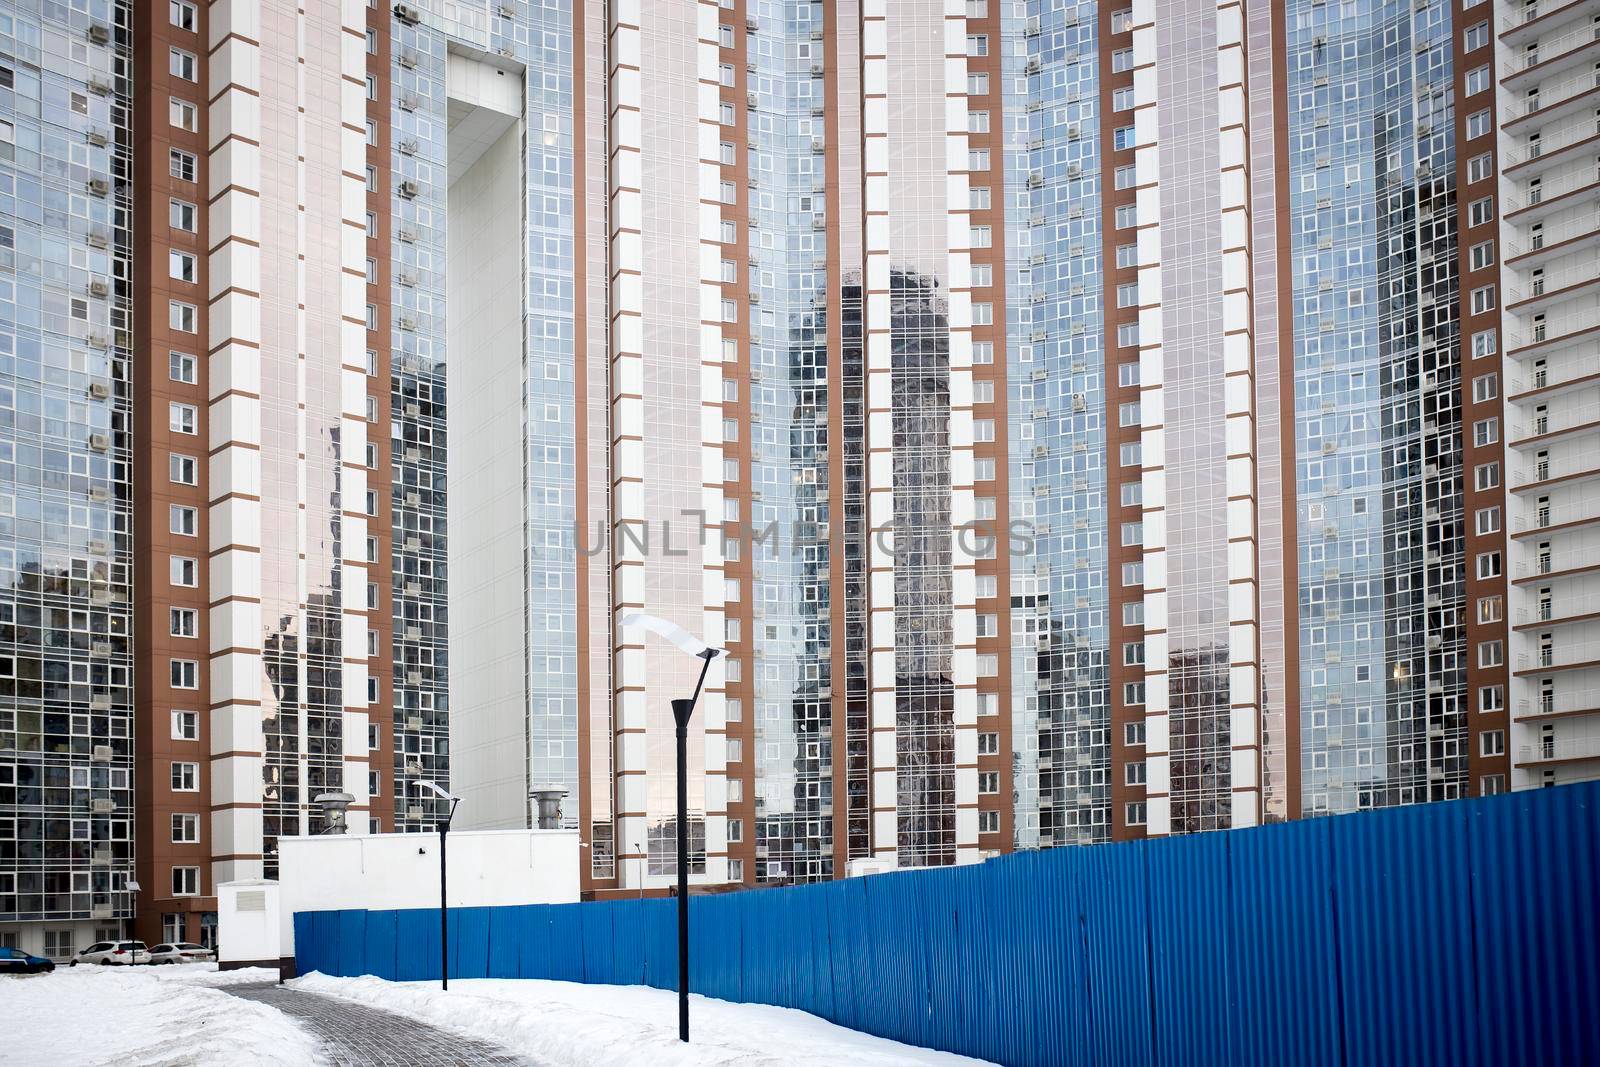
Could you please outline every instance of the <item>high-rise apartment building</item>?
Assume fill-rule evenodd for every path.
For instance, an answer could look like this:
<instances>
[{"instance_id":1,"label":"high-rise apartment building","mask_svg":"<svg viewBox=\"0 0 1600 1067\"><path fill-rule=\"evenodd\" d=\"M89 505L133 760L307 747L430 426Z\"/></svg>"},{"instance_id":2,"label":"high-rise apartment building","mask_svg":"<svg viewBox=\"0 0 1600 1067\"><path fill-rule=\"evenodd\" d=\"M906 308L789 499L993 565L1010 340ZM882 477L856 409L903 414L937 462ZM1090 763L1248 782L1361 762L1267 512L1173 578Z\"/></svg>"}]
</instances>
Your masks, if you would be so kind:
<instances>
[{"instance_id":1,"label":"high-rise apartment building","mask_svg":"<svg viewBox=\"0 0 1600 1067\"><path fill-rule=\"evenodd\" d=\"M629 610L663 615L723 646L691 738L693 876L708 883L804 880L880 866L967 862L997 851L1180 833L1484 793L1595 774L1600 754L1586 739L1585 615L1556 595L1581 596L1587 528L1599 513L1583 451L1594 422L1592 308L1596 29L1594 3L1372 2L701 2L577 6L570 16L571 150L550 165L570 169L574 355L556 368L504 356L505 440L482 454L523 457L528 499L562 503L501 545L503 586L526 591L494 617L456 578L454 625L512 639L519 610L529 620L522 648L456 647L457 665L502 687L493 701L457 701L453 738L465 821L522 824L528 786L561 784L592 849L591 889L662 885L674 871L669 698L692 688L695 663L616 626ZM457 537L502 538L505 523L462 534L465 516L516 504L472 461L454 481ZM541 421L527 391L571 369L571 469L562 408ZM453 443L493 440L477 405L452 407ZM558 697L535 693L505 666L572 674ZM1561 231L1519 240L1512 227L1536 216ZM570 556L546 520L574 525ZM1547 402L1520 428L1512 407ZM1544 358L1526 382L1514 366Z\"/></svg>"},{"instance_id":2,"label":"high-rise apartment building","mask_svg":"<svg viewBox=\"0 0 1600 1067\"><path fill-rule=\"evenodd\" d=\"M1600 2L1546 0L830 0L210 0L66 4L0 2L0 519L0 935L57 955L127 924L145 939L207 936L217 881L273 875L277 838L316 830L318 793L350 792L357 826L426 830L437 813L423 779L462 794L457 826L527 825L530 788L564 787L595 893L666 886L676 874L671 698L692 690L699 664L619 623L645 610L722 644L691 732L691 861L697 882L758 884L981 859L992 852L1184 833L1570 781L1600 772L1600 624L1583 599L1600 587L1600 297L1594 268L1600 192Z\"/></svg>"}]
</instances>

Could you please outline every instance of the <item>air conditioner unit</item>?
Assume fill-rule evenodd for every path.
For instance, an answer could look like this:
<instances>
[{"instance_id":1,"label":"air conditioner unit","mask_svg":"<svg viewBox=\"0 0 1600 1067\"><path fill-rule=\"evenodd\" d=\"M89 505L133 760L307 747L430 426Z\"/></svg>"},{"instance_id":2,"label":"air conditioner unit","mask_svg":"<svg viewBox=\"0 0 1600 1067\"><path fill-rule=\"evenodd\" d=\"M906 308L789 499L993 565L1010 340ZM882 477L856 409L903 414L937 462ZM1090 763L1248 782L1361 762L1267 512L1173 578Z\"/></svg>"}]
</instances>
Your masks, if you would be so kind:
<instances>
[{"instance_id":1,"label":"air conditioner unit","mask_svg":"<svg viewBox=\"0 0 1600 1067\"><path fill-rule=\"evenodd\" d=\"M89 387L89 392L91 396L97 399L107 399L111 394L111 388L108 382L96 380L92 382Z\"/></svg>"},{"instance_id":2,"label":"air conditioner unit","mask_svg":"<svg viewBox=\"0 0 1600 1067\"><path fill-rule=\"evenodd\" d=\"M498 6L498 12L501 18L510 19L514 18L516 13L509 5L502 4Z\"/></svg>"},{"instance_id":3,"label":"air conditioner unit","mask_svg":"<svg viewBox=\"0 0 1600 1067\"><path fill-rule=\"evenodd\" d=\"M404 541L404 549L413 551L420 550L420 538L413 536L407 536Z\"/></svg>"},{"instance_id":4,"label":"air conditioner unit","mask_svg":"<svg viewBox=\"0 0 1600 1067\"><path fill-rule=\"evenodd\" d=\"M86 138L90 144L99 147L104 147L109 143L109 139L106 133L98 129L91 129L86 133Z\"/></svg>"},{"instance_id":5,"label":"air conditioner unit","mask_svg":"<svg viewBox=\"0 0 1600 1067\"><path fill-rule=\"evenodd\" d=\"M421 17L419 12L409 4L400 3L393 6L393 15L403 23L413 26L419 24Z\"/></svg>"},{"instance_id":6,"label":"air conditioner unit","mask_svg":"<svg viewBox=\"0 0 1600 1067\"><path fill-rule=\"evenodd\" d=\"M412 640L420 640L422 635L420 627L408 626L404 632L404 638Z\"/></svg>"},{"instance_id":7,"label":"air conditioner unit","mask_svg":"<svg viewBox=\"0 0 1600 1067\"><path fill-rule=\"evenodd\" d=\"M397 191L400 196L407 199L414 199L420 192L420 186L414 181L406 180L400 182L397 187Z\"/></svg>"},{"instance_id":8,"label":"air conditioner unit","mask_svg":"<svg viewBox=\"0 0 1600 1067\"><path fill-rule=\"evenodd\" d=\"M91 756L92 760L99 762L109 762L113 757L113 748L109 745L93 745Z\"/></svg>"},{"instance_id":9,"label":"air conditioner unit","mask_svg":"<svg viewBox=\"0 0 1600 1067\"><path fill-rule=\"evenodd\" d=\"M96 279L90 282L89 287L89 292L91 296L102 297L109 295L109 285L104 281Z\"/></svg>"},{"instance_id":10,"label":"air conditioner unit","mask_svg":"<svg viewBox=\"0 0 1600 1067\"><path fill-rule=\"evenodd\" d=\"M406 720L406 725L408 729L421 729L423 725L422 717L418 716L409 716ZM416 769L419 773L421 769L420 764L416 764Z\"/></svg>"},{"instance_id":11,"label":"air conditioner unit","mask_svg":"<svg viewBox=\"0 0 1600 1067\"><path fill-rule=\"evenodd\" d=\"M92 695L90 703L91 710L110 710L112 707L112 700L109 694L100 693ZM100 746L108 748L110 746Z\"/></svg>"},{"instance_id":12,"label":"air conditioner unit","mask_svg":"<svg viewBox=\"0 0 1600 1067\"><path fill-rule=\"evenodd\" d=\"M821 138L813 138L811 145L812 153L819 153L825 151L825 141Z\"/></svg>"},{"instance_id":13,"label":"air conditioner unit","mask_svg":"<svg viewBox=\"0 0 1600 1067\"><path fill-rule=\"evenodd\" d=\"M396 59L397 63L403 68L408 69L414 69L417 65L417 58L415 54L408 52L402 52L397 54Z\"/></svg>"},{"instance_id":14,"label":"air conditioner unit","mask_svg":"<svg viewBox=\"0 0 1600 1067\"><path fill-rule=\"evenodd\" d=\"M758 30L759 26L758 20L752 17L746 19L746 27L748 32L755 32Z\"/></svg>"},{"instance_id":15,"label":"air conditioner unit","mask_svg":"<svg viewBox=\"0 0 1600 1067\"><path fill-rule=\"evenodd\" d=\"M114 801L108 798L95 798L91 803L91 811L96 814L110 814L116 810L116 806Z\"/></svg>"},{"instance_id":16,"label":"air conditioner unit","mask_svg":"<svg viewBox=\"0 0 1600 1067\"><path fill-rule=\"evenodd\" d=\"M90 539L87 544L88 551L92 554L102 555L109 551L109 543L103 539ZM109 643L96 642L95 646L97 650L103 646L104 652L108 653L110 649Z\"/></svg>"},{"instance_id":17,"label":"air conditioner unit","mask_svg":"<svg viewBox=\"0 0 1600 1067\"><path fill-rule=\"evenodd\" d=\"M416 283L416 279L409 273L402 272L396 275L396 282L403 287L413 287Z\"/></svg>"},{"instance_id":18,"label":"air conditioner unit","mask_svg":"<svg viewBox=\"0 0 1600 1067\"><path fill-rule=\"evenodd\" d=\"M102 249L108 246L109 241L107 235L102 231L91 231L87 237L87 242L92 248Z\"/></svg>"},{"instance_id":19,"label":"air conditioner unit","mask_svg":"<svg viewBox=\"0 0 1600 1067\"><path fill-rule=\"evenodd\" d=\"M109 866L113 861L113 852L109 849L97 849L92 852L91 860L92 864L98 866Z\"/></svg>"},{"instance_id":20,"label":"air conditioner unit","mask_svg":"<svg viewBox=\"0 0 1600 1067\"><path fill-rule=\"evenodd\" d=\"M511 47L502 45L496 49L496 54L505 58L515 58L515 51Z\"/></svg>"},{"instance_id":21,"label":"air conditioner unit","mask_svg":"<svg viewBox=\"0 0 1600 1067\"><path fill-rule=\"evenodd\" d=\"M409 331L414 330L416 325L415 321L407 317L399 317L396 324L399 329Z\"/></svg>"},{"instance_id":22,"label":"air conditioner unit","mask_svg":"<svg viewBox=\"0 0 1600 1067\"><path fill-rule=\"evenodd\" d=\"M405 228L401 228L396 231L396 238L402 242L407 243L414 243L416 234L412 230Z\"/></svg>"},{"instance_id":23,"label":"air conditioner unit","mask_svg":"<svg viewBox=\"0 0 1600 1067\"><path fill-rule=\"evenodd\" d=\"M101 24L91 24L87 30L87 37L90 42L97 45L107 45L110 40L110 30L108 26Z\"/></svg>"},{"instance_id":24,"label":"air conditioner unit","mask_svg":"<svg viewBox=\"0 0 1600 1067\"><path fill-rule=\"evenodd\" d=\"M103 452L109 450L111 443L109 435L101 433L90 434L89 443L91 448L97 451Z\"/></svg>"},{"instance_id":25,"label":"air conditioner unit","mask_svg":"<svg viewBox=\"0 0 1600 1067\"><path fill-rule=\"evenodd\" d=\"M109 95L112 91L112 84L100 78L91 78L87 84L90 91L97 95L104 96Z\"/></svg>"},{"instance_id":26,"label":"air conditioner unit","mask_svg":"<svg viewBox=\"0 0 1600 1067\"><path fill-rule=\"evenodd\" d=\"M97 484L90 487L89 493L90 499L98 502L110 499L110 491L105 485Z\"/></svg>"},{"instance_id":27,"label":"air conditioner unit","mask_svg":"<svg viewBox=\"0 0 1600 1067\"><path fill-rule=\"evenodd\" d=\"M423 680L421 672L413 671L409 671L406 676L407 685L421 685Z\"/></svg>"},{"instance_id":28,"label":"air conditioner unit","mask_svg":"<svg viewBox=\"0 0 1600 1067\"><path fill-rule=\"evenodd\" d=\"M408 112L414 112L420 104L420 100L416 97L411 95L403 95L398 98L397 102L400 108Z\"/></svg>"},{"instance_id":29,"label":"air conditioner unit","mask_svg":"<svg viewBox=\"0 0 1600 1067\"><path fill-rule=\"evenodd\" d=\"M91 194L102 197L107 195L110 191L110 184L107 179L99 178L92 178L86 184L87 189Z\"/></svg>"},{"instance_id":30,"label":"air conditioner unit","mask_svg":"<svg viewBox=\"0 0 1600 1067\"><path fill-rule=\"evenodd\" d=\"M396 147L402 154L409 155L414 155L418 149L418 142L413 139L406 139L398 142Z\"/></svg>"},{"instance_id":31,"label":"air conditioner unit","mask_svg":"<svg viewBox=\"0 0 1600 1067\"><path fill-rule=\"evenodd\" d=\"M810 69L812 76L822 76L825 72L825 67L821 64L813 64Z\"/></svg>"}]
</instances>

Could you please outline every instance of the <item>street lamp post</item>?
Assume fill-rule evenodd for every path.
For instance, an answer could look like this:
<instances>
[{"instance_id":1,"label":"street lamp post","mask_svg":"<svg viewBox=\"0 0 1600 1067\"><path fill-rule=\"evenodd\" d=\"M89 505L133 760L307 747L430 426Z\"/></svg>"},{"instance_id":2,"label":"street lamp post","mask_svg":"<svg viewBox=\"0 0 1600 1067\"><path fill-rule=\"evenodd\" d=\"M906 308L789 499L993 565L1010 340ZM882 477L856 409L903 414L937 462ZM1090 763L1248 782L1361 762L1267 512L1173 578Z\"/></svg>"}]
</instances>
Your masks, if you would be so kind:
<instances>
[{"instance_id":1,"label":"street lamp post","mask_svg":"<svg viewBox=\"0 0 1600 1067\"><path fill-rule=\"evenodd\" d=\"M440 835L440 883L441 887L440 902L441 944L441 990L448 990L448 928L446 851L447 847L447 835L454 812L461 799L449 793L432 781L416 781L412 785L420 791L426 789L449 803L447 810L439 825Z\"/></svg>"},{"instance_id":2,"label":"street lamp post","mask_svg":"<svg viewBox=\"0 0 1600 1067\"><path fill-rule=\"evenodd\" d=\"M623 617L621 622L624 627L638 626L665 638L686 653L703 660L692 698L671 700L676 729L677 818L677 895L679 1026L680 1042L689 1041L689 937L687 781L687 738L688 726L712 662L723 650L705 644L674 623L647 614L637 613Z\"/></svg>"}]
</instances>

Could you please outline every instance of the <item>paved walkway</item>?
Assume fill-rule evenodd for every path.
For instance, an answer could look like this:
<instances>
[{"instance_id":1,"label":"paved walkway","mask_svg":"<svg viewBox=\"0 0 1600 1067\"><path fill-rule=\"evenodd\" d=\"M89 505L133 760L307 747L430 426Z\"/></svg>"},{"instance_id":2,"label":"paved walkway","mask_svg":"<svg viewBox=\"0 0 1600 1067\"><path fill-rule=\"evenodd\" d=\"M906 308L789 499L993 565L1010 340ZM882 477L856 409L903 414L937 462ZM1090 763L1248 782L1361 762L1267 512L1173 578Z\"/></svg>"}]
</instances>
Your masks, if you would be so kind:
<instances>
[{"instance_id":1,"label":"paved walkway","mask_svg":"<svg viewBox=\"0 0 1600 1067\"><path fill-rule=\"evenodd\" d=\"M337 1067L471 1067L484 1064L519 1065L527 1063L504 1048L454 1034L401 1015L360 1003L268 983L249 983L220 987L232 995L266 1004L301 1022L319 1041L328 1064Z\"/></svg>"}]
</instances>

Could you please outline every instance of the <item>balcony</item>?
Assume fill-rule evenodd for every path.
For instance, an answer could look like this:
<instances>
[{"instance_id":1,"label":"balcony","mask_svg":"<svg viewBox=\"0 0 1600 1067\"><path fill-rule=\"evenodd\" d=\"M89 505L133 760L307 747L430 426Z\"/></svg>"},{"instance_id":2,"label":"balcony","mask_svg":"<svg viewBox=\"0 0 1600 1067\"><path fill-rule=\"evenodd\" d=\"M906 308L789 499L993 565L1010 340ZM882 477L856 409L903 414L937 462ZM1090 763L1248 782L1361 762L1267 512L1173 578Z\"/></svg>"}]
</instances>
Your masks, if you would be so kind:
<instances>
[{"instance_id":1,"label":"balcony","mask_svg":"<svg viewBox=\"0 0 1600 1067\"><path fill-rule=\"evenodd\" d=\"M1591 0L1538 0L1538 2L1517 8L1502 18L1499 23L1499 38L1502 44L1519 46L1532 40L1545 30L1559 24L1566 18L1581 14L1593 7Z\"/></svg>"},{"instance_id":2,"label":"balcony","mask_svg":"<svg viewBox=\"0 0 1600 1067\"><path fill-rule=\"evenodd\" d=\"M1600 640L1559 644L1543 647L1531 654L1522 654L1517 657L1517 675L1587 669L1600 666Z\"/></svg>"},{"instance_id":3,"label":"balcony","mask_svg":"<svg viewBox=\"0 0 1600 1067\"><path fill-rule=\"evenodd\" d=\"M1600 167L1582 167L1534 185L1530 183L1525 187L1513 187L1505 197L1505 216L1507 221L1519 226L1528 225L1542 217L1573 206L1585 195L1600 194Z\"/></svg>"},{"instance_id":4,"label":"balcony","mask_svg":"<svg viewBox=\"0 0 1600 1067\"><path fill-rule=\"evenodd\" d=\"M1544 139L1522 149L1507 149L1503 155L1502 174L1513 181L1525 182L1548 171L1579 160L1582 154L1600 144L1600 134L1591 123L1575 129L1559 140ZM1592 173L1592 163L1586 162L1581 172Z\"/></svg>"},{"instance_id":5,"label":"balcony","mask_svg":"<svg viewBox=\"0 0 1600 1067\"><path fill-rule=\"evenodd\" d=\"M1585 22L1566 32L1540 41L1537 51L1520 53L1504 66L1500 82L1503 87L1519 91L1533 82L1559 74L1571 69L1589 58L1589 48L1597 39L1597 30Z\"/></svg>"},{"instance_id":6,"label":"balcony","mask_svg":"<svg viewBox=\"0 0 1600 1067\"><path fill-rule=\"evenodd\" d=\"M1536 745L1519 746L1517 767L1535 767L1548 764L1595 760L1600 758L1600 738L1566 740L1552 739Z\"/></svg>"},{"instance_id":7,"label":"balcony","mask_svg":"<svg viewBox=\"0 0 1600 1067\"><path fill-rule=\"evenodd\" d=\"M1592 312L1560 316L1557 321L1533 324L1521 330L1507 329L1507 356L1514 359L1545 355L1586 344L1592 346L1600 339L1600 315ZM1570 381L1577 381L1592 375L1573 376ZM1537 385L1531 388L1545 388Z\"/></svg>"},{"instance_id":8,"label":"balcony","mask_svg":"<svg viewBox=\"0 0 1600 1067\"><path fill-rule=\"evenodd\" d=\"M1518 236L1522 239L1507 241L1505 266L1526 270L1552 259L1571 254L1600 245L1600 209L1582 215L1557 225L1534 230L1530 228Z\"/></svg>"},{"instance_id":9,"label":"balcony","mask_svg":"<svg viewBox=\"0 0 1600 1067\"><path fill-rule=\"evenodd\" d=\"M1544 445L1574 433L1592 429L1600 429L1600 407L1568 413L1558 416L1542 415L1508 425L1508 445L1513 448L1524 448Z\"/></svg>"},{"instance_id":10,"label":"balcony","mask_svg":"<svg viewBox=\"0 0 1600 1067\"><path fill-rule=\"evenodd\" d=\"M1518 99L1511 101L1502 113L1502 128L1509 133L1521 135L1533 128L1577 111L1600 97L1600 81L1591 70L1582 69L1556 81L1542 83L1538 97L1534 100Z\"/></svg>"},{"instance_id":11,"label":"balcony","mask_svg":"<svg viewBox=\"0 0 1600 1067\"><path fill-rule=\"evenodd\" d=\"M1600 610L1590 610L1597 606L1587 602L1570 602L1573 598L1564 598L1559 603L1553 600L1541 602L1535 609L1520 609L1517 613L1517 622L1514 628L1519 631L1546 628L1557 628L1600 620Z\"/></svg>"},{"instance_id":12,"label":"balcony","mask_svg":"<svg viewBox=\"0 0 1600 1067\"><path fill-rule=\"evenodd\" d=\"M1600 263L1590 263L1532 277L1521 287L1506 286L1506 311L1521 315L1545 309L1590 291L1600 282Z\"/></svg>"},{"instance_id":13,"label":"balcony","mask_svg":"<svg viewBox=\"0 0 1600 1067\"><path fill-rule=\"evenodd\" d=\"M1586 500L1556 505L1546 505L1537 508L1532 516L1519 515L1513 525L1513 536L1519 539L1553 530L1564 528L1575 528L1600 522L1600 511Z\"/></svg>"},{"instance_id":14,"label":"balcony","mask_svg":"<svg viewBox=\"0 0 1600 1067\"><path fill-rule=\"evenodd\" d=\"M1525 722L1600 713L1600 689L1587 688L1575 690L1549 691L1536 700L1523 700L1518 702L1516 718L1518 722Z\"/></svg>"}]
</instances>

